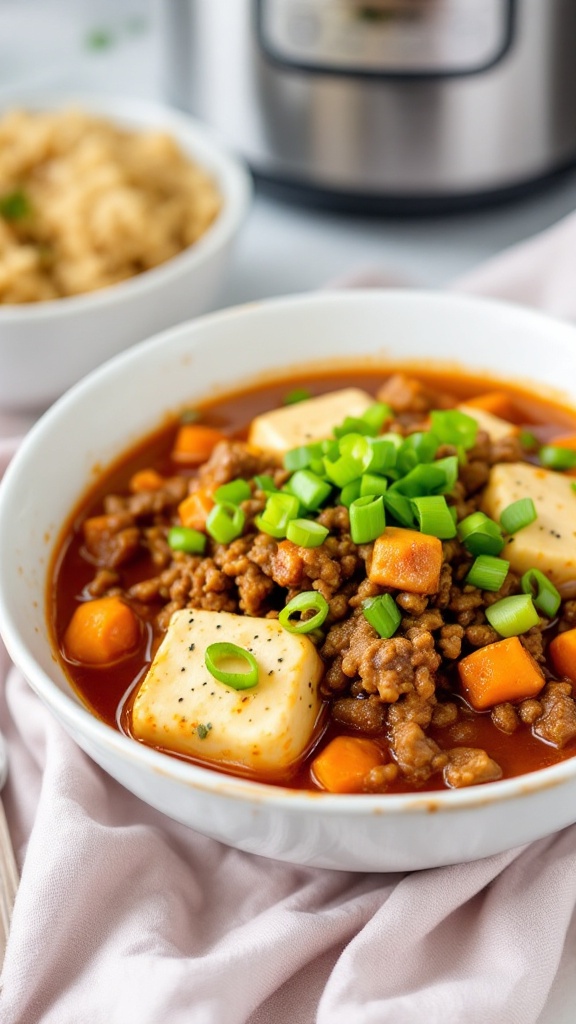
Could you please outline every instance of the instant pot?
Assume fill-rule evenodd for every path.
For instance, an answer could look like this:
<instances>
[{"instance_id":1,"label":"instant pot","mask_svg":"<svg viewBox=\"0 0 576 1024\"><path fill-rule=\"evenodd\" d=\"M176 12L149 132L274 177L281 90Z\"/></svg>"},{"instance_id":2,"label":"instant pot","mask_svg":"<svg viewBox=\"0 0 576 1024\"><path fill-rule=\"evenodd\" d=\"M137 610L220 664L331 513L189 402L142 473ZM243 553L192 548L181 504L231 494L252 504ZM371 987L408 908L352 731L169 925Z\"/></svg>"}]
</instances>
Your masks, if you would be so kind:
<instances>
[{"instance_id":1,"label":"instant pot","mask_svg":"<svg viewBox=\"0 0 576 1024\"><path fill-rule=\"evenodd\" d=\"M169 99L214 127L247 160L259 180L276 189L324 205L402 213L463 207L507 197L576 163L576 0L165 0L159 3L165 84Z\"/></svg>"}]
</instances>

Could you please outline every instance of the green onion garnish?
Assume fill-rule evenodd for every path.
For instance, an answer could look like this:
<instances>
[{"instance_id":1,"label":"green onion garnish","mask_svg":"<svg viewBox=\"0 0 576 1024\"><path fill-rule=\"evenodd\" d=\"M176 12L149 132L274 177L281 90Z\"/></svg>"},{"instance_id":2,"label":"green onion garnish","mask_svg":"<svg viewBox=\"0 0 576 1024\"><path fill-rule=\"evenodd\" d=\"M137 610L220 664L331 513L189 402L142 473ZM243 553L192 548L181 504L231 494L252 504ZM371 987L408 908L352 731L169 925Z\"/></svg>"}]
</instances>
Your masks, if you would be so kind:
<instances>
[{"instance_id":1,"label":"green onion garnish","mask_svg":"<svg viewBox=\"0 0 576 1024\"><path fill-rule=\"evenodd\" d=\"M456 536L456 526L453 518L444 496L439 495L421 496L412 499L412 505L415 511L421 532L442 539L450 539Z\"/></svg>"},{"instance_id":2,"label":"green onion garnish","mask_svg":"<svg viewBox=\"0 0 576 1024\"><path fill-rule=\"evenodd\" d=\"M568 448L547 445L540 448L538 453L539 459L542 465L549 469L561 471L571 469L576 466L576 452Z\"/></svg>"},{"instance_id":3,"label":"green onion garnish","mask_svg":"<svg viewBox=\"0 0 576 1024\"><path fill-rule=\"evenodd\" d=\"M341 504L349 508L353 501L360 497L361 481L362 477L351 482L342 488L340 495L340 504Z\"/></svg>"},{"instance_id":4,"label":"green onion garnish","mask_svg":"<svg viewBox=\"0 0 576 1024\"><path fill-rule=\"evenodd\" d=\"M531 431L525 430L521 430L519 436L520 445L527 451L534 451L539 447L540 443L538 439Z\"/></svg>"},{"instance_id":5,"label":"green onion garnish","mask_svg":"<svg viewBox=\"0 0 576 1024\"><path fill-rule=\"evenodd\" d=\"M386 523L383 496L368 495L360 497L353 501L349 508L351 537L354 543L359 544L370 543L383 533Z\"/></svg>"},{"instance_id":6,"label":"green onion garnish","mask_svg":"<svg viewBox=\"0 0 576 1024\"><path fill-rule=\"evenodd\" d=\"M306 519L293 519L288 522L286 532L287 539L300 546L307 548L312 548L320 546L324 541L328 535L329 529L317 522Z\"/></svg>"},{"instance_id":7,"label":"green onion garnish","mask_svg":"<svg viewBox=\"0 0 576 1024\"><path fill-rule=\"evenodd\" d=\"M376 436L379 430L367 420L362 417L355 417L347 416L342 423L335 427L333 431L335 437L339 440L352 433L367 436Z\"/></svg>"},{"instance_id":8,"label":"green onion garnish","mask_svg":"<svg viewBox=\"0 0 576 1024\"><path fill-rule=\"evenodd\" d=\"M390 639L396 632L401 621L402 615L396 603L389 593L368 599L362 602L362 609L364 616L377 632L381 638Z\"/></svg>"},{"instance_id":9,"label":"green onion garnish","mask_svg":"<svg viewBox=\"0 0 576 1024\"><path fill-rule=\"evenodd\" d=\"M389 489L383 497L384 504L385 508L400 525L409 528L417 528L417 522L411 500L401 494L397 491Z\"/></svg>"},{"instance_id":10,"label":"green onion garnish","mask_svg":"<svg viewBox=\"0 0 576 1024\"><path fill-rule=\"evenodd\" d=\"M175 526L170 529L167 536L168 543L172 550L181 551L192 554L203 554L207 543L207 538L205 534L192 528L181 526Z\"/></svg>"},{"instance_id":11,"label":"green onion garnish","mask_svg":"<svg viewBox=\"0 0 576 1024\"><path fill-rule=\"evenodd\" d=\"M487 619L491 626L502 636L507 638L525 633L531 628L539 624L539 617L531 597L525 594L507 597L486 608L485 613Z\"/></svg>"},{"instance_id":12,"label":"green onion garnish","mask_svg":"<svg viewBox=\"0 0 576 1024\"><path fill-rule=\"evenodd\" d=\"M440 442L457 446L462 445L465 451L475 446L478 429L478 422L472 417L456 409L449 410L433 410L430 414L431 431L436 435Z\"/></svg>"},{"instance_id":13,"label":"green onion garnish","mask_svg":"<svg viewBox=\"0 0 576 1024\"><path fill-rule=\"evenodd\" d=\"M392 485L392 489L407 497L413 498L443 492L446 485L447 478L445 468L434 463L416 465L412 470Z\"/></svg>"},{"instance_id":14,"label":"green onion garnish","mask_svg":"<svg viewBox=\"0 0 576 1024\"><path fill-rule=\"evenodd\" d=\"M284 468L292 472L305 468L310 465L311 460L315 457L321 455L321 450L319 445L305 445L290 450L285 453L283 459Z\"/></svg>"},{"instance_id":15,"label":"green onion garnish","mask_svg":"<svg viewBox=\"0 0 576 1024\"><path fill-rule=\"evenodd\" d=\"M234 505L238 505L242 502L251 498L252 494L250 486L247 481L239 478L217 488L214 493L214 500L218 503L229 503Z\"/></svg>"},{"instance_id":16,"label":"green onion garnish","mask_svg":"<svg viewBox=\"0 0 576 1024\"><path fill-rule=\"evenodd\" d=\"M383 495L386 491L388 487L388 481L385 477L370 473L365 473L360 479L360 490L357 496L378 495Z\"/></svg>"},{"instance_id":17,"label":"green onion garnish","mask_svg":"<svg viewBox=\"0 0 576 1024\"><path fill-rule=\"evenodd\" d=\"M329 609L328 603L324 597L316 591L307 591L297 595L280 612L278 620L287 631L299 634L309 633L319 628L327 617ZM304 614L311 611L315 612L314 616L303 619ZM292 619L295 615L300 615L299 619Z\"/></svg>"},{"instance_id":18,"label":"green onion garnish","mask_svg":"<svg viewBox=\"0 0 576 1024\"><path fill-rule=\"evenodd\" d=\"M498 592L501 588L506 578L509 568L509 562L503 559L484 554L477 556L470 570L465 579L465 583L485 591Z\"/></svg>"},{"instance_id":19,"label":"green onion garnish","mask_svg":"<svg viewBox=\"0 0 576 1024\"><path fill-rule=\"evenodd\" d=\"M239 507L229 502L219 502L214 505L207 518L206 523L207 532L220 544L228 544L242 534L245 522L245 514Z\"/></svg>"},{"instance_id":20,"label":"green onion garnish","mask_svg":"<svg viewBox=\"0 0 576 1024\"><path fill-rule=\"evenodd\" d=\"M444 481L438 493L449 494L453 489L458 478L459 466L459 459L457 455L445 457L441 459L435 460L433 464L436 470L441 470L444 474Z\"/></svg>"},{"instance_id":21,"label":"green onion garnish","mask_svg":"<svg viewBox=\"0 0 576 1024\"><path fill-rule=\"evenodd\" d=\"M337 487L342 488L362 475L364 468L363 462L351 455L342 455L334 461L324 457L324 466L326 475Z\"/></svg>"},{"instance_id":22,"label":"green onion garnish","mask_svg":"<svg viewBox=\"0 0 576 1024\"><path fill-rule=\"evenodd\" d=\"M500 516L500 524L505 533L511 535L524 528L536 520L537 514L533 500L530 498L521 498L507 506L502 512Z\"/></svg>"},{"instance_id":23,"label":"green onion garnish","mask_svg":"<svg viewBox=\"0 0 576 1024\"><path fill-rule=\"evenodd\" d=\"M28 198L24 192L20 190L15 190L0 196L0 217L9 222L17 221L26 217L31 211L30 203Z\"/></svg>"},{"instance_id":24,"label":"green onion garnish","mask_svg":"<svg viewBox=\"0 0 576 1024\"><path fill-rule=\"evenodd\" d=\"M332 490L331 485L309 470L304 469L296 471L290 479L290 492L298 498L303 506L309 510L316 510L326 501Z\"/></svg>"},{"instance_id":25,"label":"green onion garnish","mask_svg":"<svg viewBox=\"0 0 576 1024\"><path fill-rule=\"evenodd\" d=\"M254 477L254 482L257 489L265 492L276 493L278 490L272 477L266 474L261 474Z\"/></svg>"},{"instance_id":26,"label":"green onion garnish","mask_svg":"<svg viewBox=\"0 0 576 1024\"><path fill-rule=\"evenodd\" d=\"M282 493L278 492L269 496L262 514L256 517L254 521L259 530L272 536L278 540L286 537L287 526L289 521L296 518L300 515L301 507L297 497L288 493Z\"/></svg>"},{"instance_id":27,"label":"green onion garnish","mask_svg":"<svg viewBox=\"0 0 576 1024\"><path fill-rule=\"evenodd\" d=\"M540 570L532 569L524 573L520 581L522 591L532 597L535 606L548 618L553 618L557 613L561 603L561 595L548 578Z\"/></svg>"},{"instance_id":28,"label":"green onion garnish","mask_svg":"<svg viewBox=\"0 0 576 1024\"><path fill-rule=\"evenodd\" d=\"M503 550L504 542L500 526L482 512L475 512L465 518L458 524L457 533L460 540L471 554L475 555L486 554L496 556Z\"/></svg>"},{"instance_id":29,"label":"green onion garnish","mask_svg":"<svg viewBox=\"0 0 576 1024\"><path fill-rule=\"evenodd\" d=\"M233 643L227 642L218 642L208 646L205 652L205 666L212 676L220 682L237 690L250 689L258 684L258 665L255 658L251 652ZM225 663L231 659L244 661L248 666L248 671L228 671L219 667L218 662Z\"/></svg>"},{"instance_id":30,"label":"green onion garnish","mask_svg":"<svg viewBox=\"0 0 576 1024\"><path fill-rule=\"evenodd\" d=\"M397 455L397 469L403 475L409 472L417 465L431 463L439 446L439 440L430 432L416 432L405 439Z\"/></svg>"},{"instance_id":31,"label":"green onion garnish","mask_svg":"<svg viewBox=\"0 0 576 1024\"><path fill-rule=\"evenodd\" d=\"M374 429L374 433L377 435L386 421L394 418L394 412L388 404L380 402L375 402L368 407L362 415L361 419Z\"/></svg>"},{"instance_id":32,"label":"green onion garnish","mask_svg":"<svg viewBox=\"0 0 576 1024\"><path fill-rule=\"evenodd\" d=\"M368 470L375 473L383 473L395 467L397 457L397 453L401 444L401 438L399 438L400 446L389 438L398 438L398 435L393 434L385 436L372 438L367 439L370 447L371 455L370 461L366 468Z\"/></svg>"},{"instance_id":33,"label":"green onion garnish","mask_svg":"<svg viewBox=\"0 0 576 1024\"><path fill-rule=\"evenodd\" d=\"M311 392L305 388L295 388L286 394L283 399L283 405L289 405L296 404L303 401L309 400L312 396Z\"/></svg>"}]
</instances>

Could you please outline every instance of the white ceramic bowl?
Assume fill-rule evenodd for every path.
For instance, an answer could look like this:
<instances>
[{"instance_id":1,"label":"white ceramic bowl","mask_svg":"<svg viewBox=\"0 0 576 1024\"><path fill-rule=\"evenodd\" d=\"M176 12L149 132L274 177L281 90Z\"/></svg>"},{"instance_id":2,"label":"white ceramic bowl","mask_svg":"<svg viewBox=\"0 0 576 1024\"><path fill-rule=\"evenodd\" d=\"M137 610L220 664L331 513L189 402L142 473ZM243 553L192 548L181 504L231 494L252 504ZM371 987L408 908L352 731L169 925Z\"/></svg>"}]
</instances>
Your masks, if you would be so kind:
<instances>
[{"instance_id":1,"label":"white ceramic bowl","mask_svg":"<svg viewBox=\"0 0 576 1024\"><path fill-rule=\"evenodd\" d=\"M193 766L137 744L94 718L78 701L55 660L49 641L44 608L47 567L61 526L93 477L94 466L103 466L161 421L168 411L259 374L315 359L332 365L337 358L369 356L381 360L442 360L479 370L496 370L502 378L531 379L541 388L565 388L576 406L576 332L568 326L513 306L442 294L373 291L314 294L230 310L183 325L126 352L82 381L49 410L23 443L0 488L0 629L12 657L42 700L83 749L110 774L145 801L196 830L250 852L304 864L355 870L409 870L480 858L535 839L576 821L576 758L527 776L463 790L405 795L348 796L308 793L274 788Z\"/></svg>"},{"instance_id":2,"label":"white ceramic bowl","mask_svg":"<svg viewBox=\"0 0 576 1024\"><path fill-rule=\"evenodd\" d=\"M185 115L164 106L135 99L78 95L28 98L9 104L34 109L60 109L75 106L134 130L163 129L174 136L184 151L213 175L222 196L222 211L204 235L192 246L160 266L114 286L83 295L30 304L0 305L0 408L7 410L42 410L82 376L133 343L211 308L225 277L232 245L248 210L251 193L251 179L241 163L227 151L223 144L210 132Z\"/></svg>"}]
</instances>

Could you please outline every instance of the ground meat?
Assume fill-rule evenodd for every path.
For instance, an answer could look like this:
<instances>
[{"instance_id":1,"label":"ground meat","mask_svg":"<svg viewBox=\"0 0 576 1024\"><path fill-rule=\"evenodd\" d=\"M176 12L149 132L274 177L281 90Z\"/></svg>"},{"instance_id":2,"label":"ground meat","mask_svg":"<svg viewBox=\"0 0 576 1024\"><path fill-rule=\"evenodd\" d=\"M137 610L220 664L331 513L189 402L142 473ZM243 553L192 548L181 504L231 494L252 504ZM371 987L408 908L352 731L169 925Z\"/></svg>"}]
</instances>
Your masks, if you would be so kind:
<instances>
[{"instance_id":1,"label":"ground meat","mask_svg":"<svg viewBox=\"0 0 576 1024\"><path fill-rule=\"evenodd\" d=\"M262 616L268 611L269 599L274 588L273 581L263 573L261 569L254 563L248 563L244 572L238 575L235 579L239 597L239 610L248 615L257 616Z\"/></svg>"},{"instance_id":2,"label":"ground meat","mask_svg":"<svg viewBox=\"0 0 576 1024\"><path fill-rule=\"evenodd\" d=\"M559 630L564 631L568 629L576 627L576 600L566 600L561 609L561 617L559 623Z\"/></svg>"},{"instance_id":3,"label":"ground meat","mask_svg":"<svg viewBox=\"0 0 576 1024\"><path fill-rule=\"evenodd\" d=\"M140 543L140 534L132 516L127 513L107 514L86 519L83 525L84 542L87 550L92 558L97 564L107 568L116 568L131 560L139 549Z\"/></svg>"},{"instance_id":4,"label":"ground meat","mask_svg":"<svg viewBox=\"0 0 576 1024\"><path fill-rule=\"evenodd\" d=\"M391 739L390 744L396 761L402 774L414 785L420 785L427 781L433 773L442 769L447 763L448 759L435 742L427 736L419 725L414 722L408 721L394 726L391 731Z\"/></svg>"},{"instance_id":5,"label":"ground meat","mask_svg":"<svg viewBox=\"0 0 576 1024\"><path fill-rule=\"evenodd\" d=\"M492 643L497 642L500 638L499 634L488 624L481 624L479 625L470 625L465 630L465 635L466 639L470 645L476 648L482 647Z\"/></svg>"},{"instance_id":6,"label":"ground meat","mask_svg":"<svg viewBox=\"0 0 576 1024\"><path fill-rule=\"evenodd\" d=\"M518 713L521 720L524 724L531 725L542 715L543 708L539 700L531 698L521 702L518 707Z\"/></svg>"},{"instance_id":7,"label":"ground meat","mask_svg":"<svg viewBox=\"0 0 576 1024\"><path fill-rule=\"evenodd\" d=\"M400 592L396 597L396 602L404 611L408 612L413 616L421 616L427 608L428 602L428 597L422 595L406 592Z\"/></svg>"},{"instance_id":8,"label":"ground meat","mask_svg":"<svg viewBox=\"0 0 576 1024\"><path fill-rule=\"evenodd\" d=\"M509 735L513 734L519 726L519 719L515 708L510 702L506 702L497 705L492 709L491 716L492 721L497 728L502 732Z\"/></svg>"},{"instance_id":9,"label":"ground meat","mask_svg":"<svg viewBox=\"0 0 576 1024\"><path fill-rule=\"evenodd\" d=\"M464 631L463 627L457 624L449 624L442 627L440 631L440 636L438 641L438 645L444 657L449 659L454 660L460 657L462 644L462 640L464 636Z\"/></svg>"},{"instance_id":10,"label":"ground meat","mask_svg":"<svg viewBox=\"0 0 576 1024\"><path fill-rule=\"evenodd\" d=\"M490 468L487 462L478 459L474 460L470 460L460 468L460 479L464 485L466 495L468 496L475 493L487 483L490 472Z\"/></svg>"},{"instance_id":11,"label":"ground meat","mask_svg":"<svg viewBox=\"0 0 576 1024\"><path fill-rule=\"evenodd\" d=\"M540 663L545 663L544 644L544 638L540 626L536 626L531 628L529 632L521 636L520 640L525 649L529 652L536 661Z\"/></svg>"},{"instance_id":12,"label":"ground meat","mask_svg":"<svg viewBox=\"0 0 576 1024\"><path fill-rule=\"evenodd\" d=\"M350 698L337 699L332 706L332 713L335 720L367 735L377 735L383 732L386 720L386 707L377 697L361 698Z\"/></svg>"},{"instance_id":13,"label":"ground meat","mask_svg":"<svg viewBox=\"0 0 576 1024\"><path fill-rule=\"evenodd\" d=\"M448 751L448 763L444 768L444 778L446 785L452 788L459 788L499 780L502 776L502 769L484 750L470 747L455 747Z\"/></svg>"},{"instance_id":14,"label":"ground meat","mask_svg":"<svg viewBox=\"0 0 576 1024\"><path fill-rule=\"evenodd\" d=\"M363 791L369 793L381 793L385 792L398 776L399 772L398 766L392 763L384 764L373 768L368 772L363 781Z\"/></svg>"},{"instance_id":15,"label":"ground meat","mask_svg":"<svg viewBox=\"0 0 576 1024\"><path fill-rule=\"evenodd\" d=\"M434 726L438 728L447 728L455 724L458 718L458 709L455 703L449 702L444 703L439 703L433 708L431 721Z\"/></svg>"},{"instance_id":16,"label":"ground meat","mask_svg":"<svg viewBox=\"0 0 576 1024\"><path fill-rule=\"evenodd\" d=\"M414 689L425 699L434 692L434 673L440 663L440 657L435 650L433 637L430 633L412 629L409 636L375 640L367 645L356 638L352 648L354 661L343 660L343 670L347 673L351 669L358 673L367 693L378 693L381 699L388 703L394 703L402 693L407 693Z\"/></svg>"},{"instance_id":17,"label":"ground meat","mask_svg":"<svg viewBox=\"0 0 576 1024\"><path fill-rule=\"evenodd\" d=\"M515 462L523 460L523 449L518 435L510 435L490 442L489 460L492 465L503 462Z\"/></svg>"},{"instance_id":18,"label":"ground meat","mask_svg":"<svg viewBox=\"0 0 576 1024\"><path fill-rule=\"evenodd\" d=\"M433 699L425 700L418 696L415 692L411 692L390 706L388 712L387 719L389 726L394 726L406 722L414 722L425 729L429 726L436 708Z\"/></svg>"},{"instance_id":19,"label":"ground meat","mask_svg":"<svg viewBox=\"0 0 576 1024\"><path fill-rule=\"evenodd\" d=\"M421 382L402 373L398 373L391 376L380 388L377 394L377 400L389 404L396 413L409 412L426 413L435 405L435 397Z\"/></svg>"},{"instance_id":20,"label":"ground meat","mask_svg":"<svg viewBox=\"0 0 576 1024\"><path fill-rule=\"evenodd\" d=\"M223 484L238 478L250 479L255 475L266 472L269 468L268 464L270 460L263 459L254 453L244 442L224 440L216 444L207 462L200 468L198 476L198 486L211 490Z\"/></svg>"},{"instance_id":21,"label":"ground meat","mask_svg":"<svg viewBox=\"0 0 576 1024\"><path fill-rule=\"evenodd\" d=\"M403 618L402 623L403 630L408 630L413 628L417 628L431 632L440 629L444 624L444 620L441 611L433 608L424 612L418 616L407 616Z\"/></svg>"},{"instance_id":22,"label":"ground meat","mask_svg":"<svg viewBox=\"0 0 576 1024\"><path fill-rule=\"evenodd\" d=\"M439 589L436 595L432 599L434 606L438 608L443 609L447 607L449 603L452 586L452 566L446 561L442 564L440 578Z\"/></svg>"},{"instance_id":23,"label":"ground meat","mask_svg":"<svg viewBox=\"0 0 576 1024\"><path fill-rule=\"evenodd\" d=\"M117 572L107 569L100 569L87 588L88 593L94 598L98 598L103 596L109 592L111 588L116 588L120 582L120 576Z\"/></svg>"},{"instance_id":24,"label":"ground meat","mask_svg":"<svg viewBox=\"0 0 576 1024\"><path fill-rule=\"evenodd\" d=\"M153 602L162 598L162 587L160 577L154 577L137 583L130 587L128 593L131 598L144 604L148 604Z\"/></svg>"},{"instance_id":25,"label":"ground meat","mask_svg":"<svg viewBox=\"0 0 576 1024\"><path fill-rule=\"evenodd\" d=\"M570 694L571 690L570 684L550 683L546 688L544 695L539 698L543 709L542 714L534 723L533 730L536 735L558 749L562 749L567 744L576 737L576 703Z\"/></svg>"}]
</instances>

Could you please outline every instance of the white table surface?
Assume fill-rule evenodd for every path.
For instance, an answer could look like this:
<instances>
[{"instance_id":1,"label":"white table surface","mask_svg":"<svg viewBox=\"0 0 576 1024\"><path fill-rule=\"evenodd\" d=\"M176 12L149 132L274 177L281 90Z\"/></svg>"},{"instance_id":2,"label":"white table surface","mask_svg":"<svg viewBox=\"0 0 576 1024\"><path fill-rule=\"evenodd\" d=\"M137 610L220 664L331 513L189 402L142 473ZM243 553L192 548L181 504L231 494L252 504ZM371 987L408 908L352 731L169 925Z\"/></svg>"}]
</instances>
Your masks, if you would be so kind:
<instances>
[{"instance_id":1,"label":"white table surface","mask_svg":"<svg viewBox=\"0 0 576 1024\"><path fill-rule=\"evenodd\" d=\"M576 208L576 170L530 197L489 210L440 218L404 220L351 216L300 208L257 194L237 247L231 271L218 303L223 305L316 288L352 272L378 267L393 279L426 287L440 287L494 254L542 230ZM55 89L76 92L96 91L162 99L162 73L154 12L154 0L0 0L0 106L11 105L31 89ZM573 1024L576 1013L576 921L570 933L565 960L539 1024ZM95 31L106 37L109 44L97 50L87 42ZM539 929L535 921L535 943Z\"/></svg>"}]
</instances>

